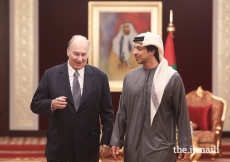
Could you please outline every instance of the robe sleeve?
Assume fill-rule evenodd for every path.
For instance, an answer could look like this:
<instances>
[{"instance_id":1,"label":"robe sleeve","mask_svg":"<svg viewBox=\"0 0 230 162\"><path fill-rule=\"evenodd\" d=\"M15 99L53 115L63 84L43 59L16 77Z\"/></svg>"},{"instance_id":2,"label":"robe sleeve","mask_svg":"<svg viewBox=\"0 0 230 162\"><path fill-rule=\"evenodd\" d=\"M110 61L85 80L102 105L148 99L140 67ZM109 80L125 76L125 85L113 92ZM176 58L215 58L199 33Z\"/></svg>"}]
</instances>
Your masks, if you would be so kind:
<instances>
[{"instance_id":1,"label":"robe sleeve","mask_svg":"<svg viewBox=\"0 0 230 162\"><path fill-rule=\"evenodd\" d=\"M122 93L120 97L119 106L116 116L116 119L114 124L113 131L110 143L111 146L120 146L118 147L122 148L124 144L124 138L126 130L127 124L127 119L126 106L124 102L125 100L125 81L124 81Z\"/></svg>"},{"instance_id":2,"label":"robe sleeve","mask_svg":"<svg viewBox=\"0 0 230 162\"><path fill-rule=\"evenodd\" d=\"M187 105L186 98L186 96L184 86L181 78L179 74L175 79L175 82L173 91L173 95L172 99L176 114L175 116L175 120L178 130L178 147L184 149L182 148L186 148L187 151L185 152L190 152L190 151L192 147L191 133L190 126L190 122Z\"/></svg>"}]
</instances>

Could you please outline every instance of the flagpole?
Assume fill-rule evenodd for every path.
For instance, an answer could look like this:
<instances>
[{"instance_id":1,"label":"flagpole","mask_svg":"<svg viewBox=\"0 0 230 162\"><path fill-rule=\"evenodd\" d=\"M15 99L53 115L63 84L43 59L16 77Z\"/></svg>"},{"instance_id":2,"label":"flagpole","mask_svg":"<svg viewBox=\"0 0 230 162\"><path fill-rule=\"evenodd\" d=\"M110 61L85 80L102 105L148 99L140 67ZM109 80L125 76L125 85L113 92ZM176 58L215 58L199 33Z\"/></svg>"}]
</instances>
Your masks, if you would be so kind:
<instances>
[{"instance_id":1,"label":"flagpole","mask_svg":"<svg viewBox=\"0 0 230 162\"><path fill-rule=\"evenodd\" d=\"M175 31L175 28L173 22L173 10L170 10L170 15L168 27L167 26L167 30L168 34L170 31L172 34L172 36Z\"/></svg>"},{"instance_id":2,"label":"flagpole","mask_svg":"<svg viewBox=\"0 0 230 162\"><path fill-rule=\"evenodd\" d=\"M164 56L167 61L168 61L168 65L172 67L172 68L176 70L177 69L176 64L175 52L174 47L173 36L174 38L173 33L175 32L175 28L173 22L173 12L171 9L170 12L169 23L167 29L168 35L166 39L165 48Z\"/></svg>"}]
</instances>

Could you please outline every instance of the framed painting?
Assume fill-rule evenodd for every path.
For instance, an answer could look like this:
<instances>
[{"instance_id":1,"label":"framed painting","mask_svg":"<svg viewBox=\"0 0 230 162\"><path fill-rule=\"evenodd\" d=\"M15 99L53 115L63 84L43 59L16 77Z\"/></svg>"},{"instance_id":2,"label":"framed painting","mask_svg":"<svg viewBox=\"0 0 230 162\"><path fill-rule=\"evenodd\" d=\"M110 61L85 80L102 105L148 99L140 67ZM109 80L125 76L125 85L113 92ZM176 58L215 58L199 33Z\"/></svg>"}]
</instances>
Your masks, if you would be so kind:
<instances>
[{"instance_id":1,"label":"framed painting","mask_svg":"<svg viewBox=\"0 0 230 162\"><path fill-rule=\"evenodd\" d=\"M147 2L107 1L102 2L90 1L88 4L88 37L92 45L88 60L89 64L97 67L107 74L109 80L110 88L111 92L120 92L122 89L123 80L126 74L131 70L140 65L136 63L133 53L133 38L139 34L145 32L150 31L157 34L162 35L162 2Z\"/></svg>"}]
</instances>

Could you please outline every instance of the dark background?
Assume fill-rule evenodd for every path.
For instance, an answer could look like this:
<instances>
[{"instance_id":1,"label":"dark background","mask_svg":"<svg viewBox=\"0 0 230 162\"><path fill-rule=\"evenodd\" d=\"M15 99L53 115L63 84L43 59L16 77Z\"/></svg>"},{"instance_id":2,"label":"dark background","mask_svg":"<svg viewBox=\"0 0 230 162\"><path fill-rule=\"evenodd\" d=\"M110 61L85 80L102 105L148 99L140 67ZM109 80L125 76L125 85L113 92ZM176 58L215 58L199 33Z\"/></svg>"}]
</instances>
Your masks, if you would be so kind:
<instances>
[{"instance_id":1,"label":"dark background","mask_svg":"<svg viewBox=\"0 0 230 162\"><path fill-rule=\"evenodd\" d=\"M166 28L167 28L169 21L169 13L171 8L173 11L173 20L176 30L174 39L174 43L176 56L177 69L183 80L186 92L197 89L197 87L201 85L206 90L212 91L212 6L213 0L162 0L163 6L163 18L162 37L164 44L167 36ZM39 79L41 78L45 70L55 65L63 63L67 61L66 51L67 43L73 35L78 34L88 36L88 0L47 0L40 0L39 3ZM4 102L9 100L9 18L9 4L8 0L0 0L0 75L1 77L0 84L3 88L0 92L0 101L4 101L2 107L0 109L0 135L18 135L23 133L15 131L9 131L9 102ZM48 122L48 117L40 116L39 125L40 132L47 129ZM111 93L114 109L117 110L120 93L116 92ZM36 135L39 131L34 133Z\"/></svg>"}]
</instances>

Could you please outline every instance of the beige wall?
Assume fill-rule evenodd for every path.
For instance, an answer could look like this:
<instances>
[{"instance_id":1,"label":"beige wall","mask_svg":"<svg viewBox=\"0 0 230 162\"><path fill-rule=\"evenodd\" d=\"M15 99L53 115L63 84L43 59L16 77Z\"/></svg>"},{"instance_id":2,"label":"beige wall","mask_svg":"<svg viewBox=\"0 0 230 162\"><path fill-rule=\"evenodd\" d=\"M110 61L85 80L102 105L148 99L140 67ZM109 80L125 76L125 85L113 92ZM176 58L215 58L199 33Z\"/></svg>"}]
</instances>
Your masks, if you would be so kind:
<instances>
[{"instance_id":1,"label":"beige wall","mask_svg":"<svg viewBox=\"0 0 230 162\"><path fill-rule=\"evenodd\" d=\"M37 86L38 82L38 0L10 0L10 130L38 130L38 116L32 113L29 107L31 102L31 99Z\"/></svg>"},{"instance_id":2,"label":"beige wall","mask_svg":"<svg viewBox=\"0 0 230 162\"><path fill-rule=\"evenodd\" d=\"M230 11L230 1L228 0L213 0L213 55L213 59L212 63L213 69L212 68L213 74L213 79L212 77L213 83L213 93L216 95L225 99L228 105L226 115L226 119L224 123L224 131L230 131L230 112L229 108L230 102Z\"/></svg>"}]
</instances>

